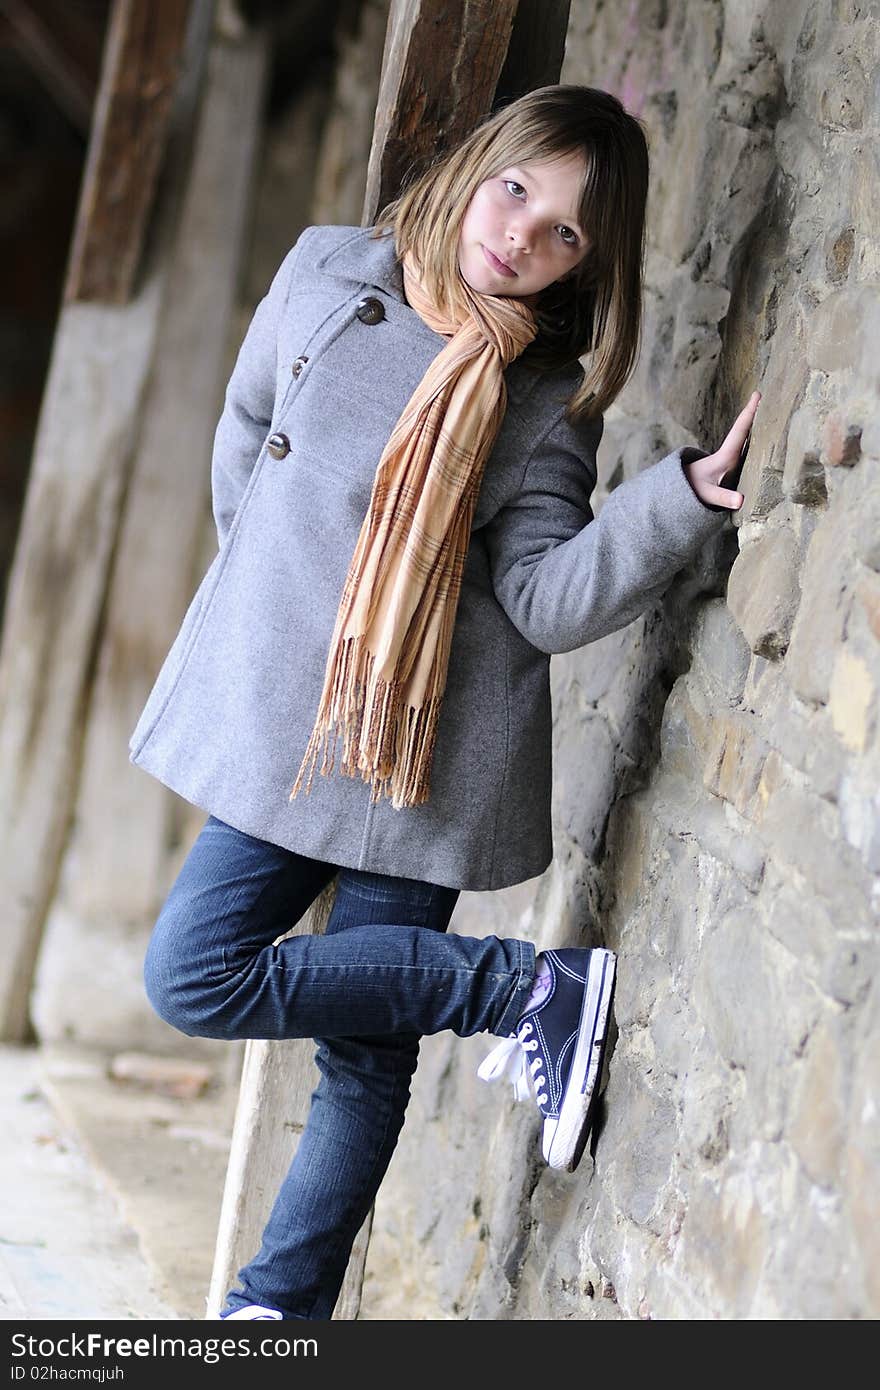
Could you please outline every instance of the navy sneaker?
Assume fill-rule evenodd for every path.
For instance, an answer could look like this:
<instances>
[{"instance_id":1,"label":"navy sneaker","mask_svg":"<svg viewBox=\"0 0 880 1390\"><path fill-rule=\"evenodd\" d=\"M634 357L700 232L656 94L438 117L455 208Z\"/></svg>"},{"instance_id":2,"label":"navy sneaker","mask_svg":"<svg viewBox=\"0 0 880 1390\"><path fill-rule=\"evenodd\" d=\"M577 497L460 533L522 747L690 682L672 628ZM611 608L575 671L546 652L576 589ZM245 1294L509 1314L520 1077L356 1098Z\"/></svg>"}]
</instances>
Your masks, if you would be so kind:
<instances>
[{"instance_id":1,"label":"navy sneaker","mask_svg":"<svg viewBox=\"0 0 880 1390\"><path fill-rule=\"evenodd\" d=\"M543 1116L542 1153L550 1167L572 1171L576 1168L589 1137L602 1075L616 972L616 955L607 949L565 949L542 952L542 958L550 972L549 986L543 998L522 1014L514 1033L491 1052L478 1069L478 1075L489 1082L507 1074L519 1100L532 1094Z\"/></svg>"},{"instance_id":2,"label":"navy sneaker","mask_svg":"<svg viewBox=\"0 0 880 1390\"><path fill-rule=\"evenodd\" d=\"M278 1311L259 1305L248 1305L233 1312L220 1314L221 1320L283 1320L283 1315Z\"/></svg>"}]
</instances>

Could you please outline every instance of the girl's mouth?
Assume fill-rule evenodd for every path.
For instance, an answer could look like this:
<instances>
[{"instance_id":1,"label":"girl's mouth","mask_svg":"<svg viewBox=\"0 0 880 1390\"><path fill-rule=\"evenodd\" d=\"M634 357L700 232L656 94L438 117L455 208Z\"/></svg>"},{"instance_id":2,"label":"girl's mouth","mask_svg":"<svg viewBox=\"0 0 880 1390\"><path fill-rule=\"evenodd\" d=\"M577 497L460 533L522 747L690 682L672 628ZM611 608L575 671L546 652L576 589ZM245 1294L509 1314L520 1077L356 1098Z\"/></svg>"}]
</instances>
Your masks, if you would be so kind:
<instances>
[{"instance_id":1,"label":"girl's mouth","mask_svg":"<svg viewBox=\"0 0 880 1390\"><path fill-rule=\"evenodd\" d=\"M481 248L489 266L497 273L509 277L516 277L516 272L509 267L506 263L496 256L485 246L481 244Z\"/></svg>"}]
</instances>

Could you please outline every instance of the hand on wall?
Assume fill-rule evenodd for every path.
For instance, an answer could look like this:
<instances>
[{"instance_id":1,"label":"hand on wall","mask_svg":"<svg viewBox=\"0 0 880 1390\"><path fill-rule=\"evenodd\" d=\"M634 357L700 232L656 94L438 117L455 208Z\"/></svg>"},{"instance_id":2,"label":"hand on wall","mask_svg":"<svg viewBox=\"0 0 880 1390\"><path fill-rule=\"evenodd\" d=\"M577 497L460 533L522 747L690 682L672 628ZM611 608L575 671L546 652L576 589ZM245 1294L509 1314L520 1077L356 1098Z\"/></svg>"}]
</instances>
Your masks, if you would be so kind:
<instances>
[{"instance_id":1,"label":"hand on wall","mask_svg":"<svg viewBox=\"0 0 880 1390\"><path fill-rule=\"evenodd\" d=\"M714 453L683 465L685 473L695 493L704 504L737 510L743 505L744 495L729 485L725 486L721 483L725 476L732 473L738 474L745 457L756 412L761 399L761 392L754 391L748 403L737 418L719 449Z\"/></svg>"}]
</instances>

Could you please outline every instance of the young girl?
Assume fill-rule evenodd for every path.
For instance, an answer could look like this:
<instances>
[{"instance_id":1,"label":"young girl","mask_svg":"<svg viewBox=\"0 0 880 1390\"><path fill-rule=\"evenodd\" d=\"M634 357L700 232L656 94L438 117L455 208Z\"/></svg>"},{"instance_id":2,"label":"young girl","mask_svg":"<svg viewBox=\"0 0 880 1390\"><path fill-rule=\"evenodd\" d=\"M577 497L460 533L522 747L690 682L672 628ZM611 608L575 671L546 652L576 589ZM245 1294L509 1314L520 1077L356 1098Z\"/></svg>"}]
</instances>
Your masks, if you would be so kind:
<instances>
[{"instance_id":1,"label":"young girl","mask_svg":"<svg viewBox=\"0 0 880 1390\"><path fill-rule=\"evenodd\" d=\"M608 93L564 84L534 91L491 117L388 207L374 228L308 227L283 262L243 341L216 434L211 474L219 550L196 594L131 740L132 760L209 814L158 919L146 956L146 989L156 1011L187 1036L316 1039L319 1076L307 1125L254 1257L239 1273L222 1318L330 1319L354 1239L374 1199L402 1125L421 1034L487 1032L502 1037L480 1074L514 1076L518 1095L533 1094L543 1120L543 1155L553 1167L573 1170L587 1141L603 1057L616 963L611 951L573 948L540 953L526 939L445 935L460 890L495 890L542 873L552 858L550 654L576 649L636 618L743 499L721 483L737 466L760 398L755 392L716 453L682 448L612 491L595 520L590 507L603 414L633 371L639 340L648 159L642 127ZM283 937L334 877L338 884L326 935Z\"/></svg>"}]
</instances>

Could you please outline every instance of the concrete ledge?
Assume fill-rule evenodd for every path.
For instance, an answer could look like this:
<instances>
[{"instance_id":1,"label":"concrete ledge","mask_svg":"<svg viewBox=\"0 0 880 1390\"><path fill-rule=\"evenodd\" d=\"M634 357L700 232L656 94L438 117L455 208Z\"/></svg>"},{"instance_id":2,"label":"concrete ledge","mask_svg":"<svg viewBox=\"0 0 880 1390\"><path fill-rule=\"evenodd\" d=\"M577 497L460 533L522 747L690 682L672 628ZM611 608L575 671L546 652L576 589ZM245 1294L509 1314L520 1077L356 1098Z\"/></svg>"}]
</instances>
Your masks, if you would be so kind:
<instances>
[{"instance_id":1,"label":"concrete ledge","mask_svg":"<svg viewBox=\"0 0 880 1390\"><path fill-rule=\"evenodd\" d=\"M44 1049L9 1046L0 1050L0 1116L8 1142L3 1146L2 1176L8 1214L0 1238L0 1256L5 1274L0 1295L0 1317L7 1319L203 1319L205 1311L237 1089L228 1076L217 1076L197 1095L183 1087L163 1083L161 1071L142 1081L113 1078L109 1056L55 1045Z\"/></svg>"}]
</instances>

